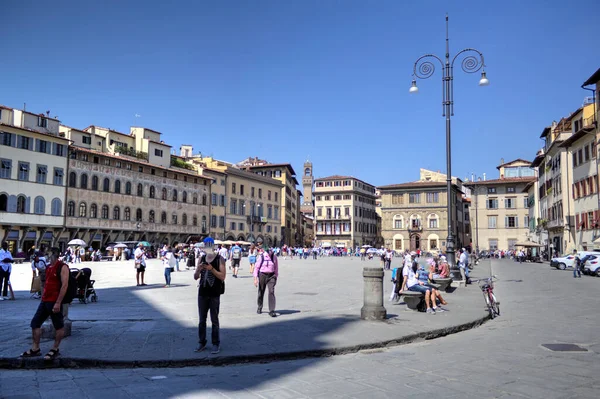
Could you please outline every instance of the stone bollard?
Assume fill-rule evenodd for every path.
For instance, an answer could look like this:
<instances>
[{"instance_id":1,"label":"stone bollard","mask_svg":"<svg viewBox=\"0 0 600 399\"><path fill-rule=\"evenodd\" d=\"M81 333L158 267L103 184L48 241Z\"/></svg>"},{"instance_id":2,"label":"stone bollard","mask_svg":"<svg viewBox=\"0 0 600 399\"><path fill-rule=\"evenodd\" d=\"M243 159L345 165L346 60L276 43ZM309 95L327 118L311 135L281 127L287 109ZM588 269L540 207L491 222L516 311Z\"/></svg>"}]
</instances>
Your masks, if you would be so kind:
<instances>
[{"instance_id":1,"label":"stone bollard","mask_svg":"<svg viewBox=\"0 0 600 399\"><path fill-rule=\"evenodd\" d=\"M364 305L361 310L361 319L368 320L381 320L385 319L387 314L384 306L383 305L383 282L384 272L382 268L363 268L364 290Z\"/></svg>"},{"instance_id":2,"label":"stone bollard","mask_svg":"<svg viewBox=\"0 0 600 399\"><path fill-rule=\"evenodd\" d=\"M69 308L69 304L63 304L62 307L63 318L64 324L64 328L65 332L64 337L67 337L71 335L72 321L68 317ZM50 318L48 318L42 326L42 338L47 339L55 339L55 330Z\"/></svg>"}]
</instances>

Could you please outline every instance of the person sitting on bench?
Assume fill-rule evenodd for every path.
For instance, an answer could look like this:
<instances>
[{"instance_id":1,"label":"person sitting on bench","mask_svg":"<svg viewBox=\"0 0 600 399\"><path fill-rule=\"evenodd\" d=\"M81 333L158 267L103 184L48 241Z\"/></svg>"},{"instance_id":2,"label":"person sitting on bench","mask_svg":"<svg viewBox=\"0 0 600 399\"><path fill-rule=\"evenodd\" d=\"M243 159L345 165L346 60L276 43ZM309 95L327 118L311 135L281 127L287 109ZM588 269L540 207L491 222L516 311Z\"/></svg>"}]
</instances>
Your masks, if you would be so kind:
<instances>
[{"instance_id":1,"label":"person sitting on bench","mask_svg":"<svg viewBox=\"0 0 600 399\"><path fill-rule=\"evenodd\" d=\"M413 261L410 267L407 263L403 269L404 281L402 291L406 290L423 293L427 309L426 312L430 314L434 314L437 312L435 311L442 312L446 310L444 308L436 306L436 299L439 299L442 305L446 305L447 303L436 289L425 284L417 279L418 262Z\"/></svg>"}]
</instances>

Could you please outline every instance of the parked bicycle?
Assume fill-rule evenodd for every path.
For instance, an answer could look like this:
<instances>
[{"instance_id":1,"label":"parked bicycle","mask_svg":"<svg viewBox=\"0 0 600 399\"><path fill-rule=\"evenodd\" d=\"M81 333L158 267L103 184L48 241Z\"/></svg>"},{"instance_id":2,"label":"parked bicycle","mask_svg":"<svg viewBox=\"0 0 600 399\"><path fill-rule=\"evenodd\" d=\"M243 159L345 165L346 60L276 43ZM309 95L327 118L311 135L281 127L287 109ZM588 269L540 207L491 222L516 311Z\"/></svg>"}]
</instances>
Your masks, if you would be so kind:
<instances>
[{"instance_id":1,"label":"parked bicycle","mask_svg":"<svg viewBox=\"0 0 600 399\"><path fill-rule=\"evenodd\" d=\"M494 319L495 317L500 315L500 302L496 298L493 291L494 287L493 281L498 278L496 276L492 276L488 278L478 281L478 284L481 289L489 311L491 319Z\"/></svg>"}]
</instances>

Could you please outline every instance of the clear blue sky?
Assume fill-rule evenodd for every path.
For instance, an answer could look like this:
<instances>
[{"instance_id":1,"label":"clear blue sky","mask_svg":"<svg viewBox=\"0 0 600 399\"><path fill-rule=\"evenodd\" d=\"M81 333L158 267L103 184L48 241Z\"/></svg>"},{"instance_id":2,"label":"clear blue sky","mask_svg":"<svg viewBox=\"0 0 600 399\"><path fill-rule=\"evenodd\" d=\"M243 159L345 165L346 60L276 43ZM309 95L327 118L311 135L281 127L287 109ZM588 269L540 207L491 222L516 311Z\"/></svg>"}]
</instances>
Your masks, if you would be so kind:
<instances>
[{"instance_id":1,"label":"clear blue sky","mask_svg":"<svg viewBox=\"0 0 600 399\"><path fill-rule=\"evenodd\" d=\"M490 87L478 88L479 75L455 74L455 115L453 121L453 174L463 178L473 173L495 177L500 159L532 158L543 143L539 138L543 127L575 110L588 94L579 87L600 65L597 20L600 10L599 0L564 1L546 0L487 2L483 1L317 0L109 1L10 1L2 6L3 23L0 103L37 112L49 110L65 124L81 128L94 124L124 131L134 124L164 132L164 139L176 149L183 143L193 144L195 151L236 162L250 156L291 163L299 173L307 155L313 162L316 177L334 174L354 175L377 186L416 180L419 167L445 171L445 121L441 114L441 75L419 82L420 92L415 97L408 94L414 60L428 51L444 57L444 13L450 14L451 52L473 46L485 54Z\"/></svg>"}]
</instances>

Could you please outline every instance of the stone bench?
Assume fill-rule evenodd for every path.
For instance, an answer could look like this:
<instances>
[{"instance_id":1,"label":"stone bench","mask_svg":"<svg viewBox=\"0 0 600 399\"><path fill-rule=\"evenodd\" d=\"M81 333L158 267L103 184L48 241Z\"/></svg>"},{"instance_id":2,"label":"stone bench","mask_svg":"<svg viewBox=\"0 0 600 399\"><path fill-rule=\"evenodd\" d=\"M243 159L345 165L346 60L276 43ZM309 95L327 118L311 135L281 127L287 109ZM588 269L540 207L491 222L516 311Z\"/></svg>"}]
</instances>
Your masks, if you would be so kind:
<instances>
[{"instance_id":1,"label":"stone bench","mask_svg":"<svg viewBox=\"0 0 600 399\"><path fill-rule=\"evenodd\" d=\"M454 280L451 278L436 278L438 279L433 279L432 282L433 283L438 286L437 288L438 290L448 292L448 290L451 286L452 281Z\"/></svg>"},{"instance_id":2,"label":"stone bench","mask_svg":"<svg viewBox=\"0 0 600 399\"><path fill-rule=\"evenodd\" d=\"M424 300L424 294L419 292L411 291L400 291L398 295L403 296L404 301L409 309L415 310L419 310L418 309L420 302Z\"/></svg>"}]
</instances>

